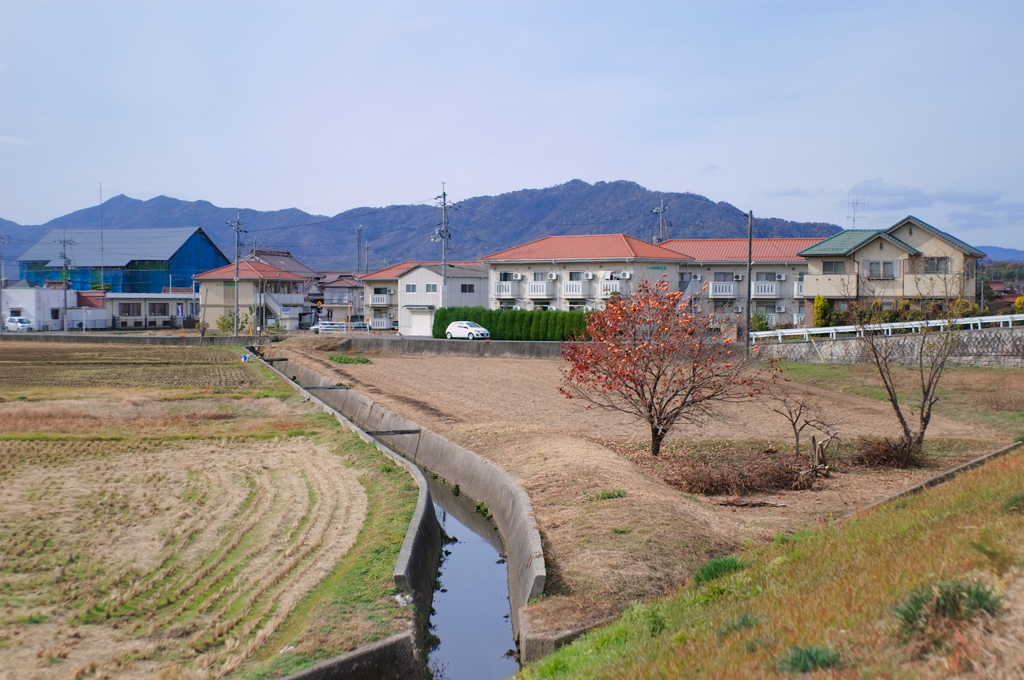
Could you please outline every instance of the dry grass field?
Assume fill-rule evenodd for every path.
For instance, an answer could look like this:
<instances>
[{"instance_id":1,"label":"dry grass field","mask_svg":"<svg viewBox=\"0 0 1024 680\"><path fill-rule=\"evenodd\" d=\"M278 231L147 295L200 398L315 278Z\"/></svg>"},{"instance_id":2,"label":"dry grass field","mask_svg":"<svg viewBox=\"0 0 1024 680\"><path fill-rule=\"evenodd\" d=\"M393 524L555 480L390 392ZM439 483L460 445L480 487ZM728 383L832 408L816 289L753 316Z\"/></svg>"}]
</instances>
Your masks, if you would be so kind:
<instances>
[{"instance_id":1,"label":"dry grass field","mask_svg":"<svg viewBox=\"0 0 1024 680\"><path fill-rule=\"evenodd\" d=\"M416 494L408 476L349 435L257 365L240 363L240 352L222 348L196 349L6 343L0 345L0 626L0 678L214 678L242 673L251 677L271 677L408 627L411 616L394 601L390 574ZM338 589L355 594L339 607Z\"/></svg>"},{"instance_id":2,"label":"dry grass field","mask_svg":"<svg viewBox=\"0 0 1024 680\"><path fill-rule=\"evenodd\" d=\"M308 337L274 346L276 354L291 356L359 390L388 407L495 461L515 477L530 494L541 531L549 572L545 597L529 606L540 629L558 630L604 619L620 612L629 602L673 592L688 581L696 568L709 558L811 527L818 527L968 459L1014 440L1014 425L964 407L944 409L929 426L928 468L907 470L876 470L842 465L830 478L819 480L811 491L780 491L756 496L777 506L742 508L718 506L725 499L683 493L670 482L678 463L699 455L721 460L766 449L791 450L792 436L788 422L757 401L725 407L720 418L699 427L677 426L658 462L646 450L648 432L635 420L619 413L590 409L557 393L561 361L551 360L369 354L372 364L339 364L329 361L335 341ZM889 406L870 394L870 375L843 373L852 367L809 367L815 373L796 377L823 386L817 392L838 420L847 452L863 437L894 435L898 428ZM995 373L965 369L952 372L946 397L987 388ZM1000 376L1000 397L1009 402L1024 395L1024 380Z\"/></svg>"}]
</instances>

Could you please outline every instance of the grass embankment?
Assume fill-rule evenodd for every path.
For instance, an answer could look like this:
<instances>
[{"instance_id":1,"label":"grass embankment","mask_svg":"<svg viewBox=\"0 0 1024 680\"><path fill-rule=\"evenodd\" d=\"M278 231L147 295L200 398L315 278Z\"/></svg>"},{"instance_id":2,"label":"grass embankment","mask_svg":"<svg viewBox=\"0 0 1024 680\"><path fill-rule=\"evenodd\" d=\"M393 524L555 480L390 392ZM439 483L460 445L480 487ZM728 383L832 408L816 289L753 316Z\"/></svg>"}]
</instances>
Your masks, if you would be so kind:
<instances>
[{"instance_id":1,"label":"grass embankment","mask_svg":"<svg viewBox=\"0 0 1024 680\"><path fill-rule=\"evenodd\" d=\"M935 413L948 419L992 428L1016 437L1024 435L1024 371L1017 369L950 366L945 369L937 394L940 400L935 408ZM798 382L886 402L887 398L874 365L858 364L806 364L782 361L783 376ZM913 393L919 378L914 368L896 366L893 370L899 385L906 386L906 391L900 391L901 404L915 406L915 397L919 401L921 392Z\"/></svg>"},{"instance_id":2,"label":"grass embankment","mask_svg":"<svg viewBox=\"0 0 1024 680\"><path fill-rule=\"evenodd\" d=\"M918 629L905 623L922 592L942 592L960 582L969 599L979 592L1003 593L1018 575L1019 546L1024 545L1024 514L1020 513L1024 488L1024 453L1018 451L923 494L898 500L867 514L818 531L779 538L774 544L749 550L702 572L706 576L668 600L631 606L618 622L596 631L521 672L523 678L590 678L765 677L813 667L832 667L842 677L920 677L964 670L982 656L982 623L932 621Z\"/></svg>"}]
</instances>

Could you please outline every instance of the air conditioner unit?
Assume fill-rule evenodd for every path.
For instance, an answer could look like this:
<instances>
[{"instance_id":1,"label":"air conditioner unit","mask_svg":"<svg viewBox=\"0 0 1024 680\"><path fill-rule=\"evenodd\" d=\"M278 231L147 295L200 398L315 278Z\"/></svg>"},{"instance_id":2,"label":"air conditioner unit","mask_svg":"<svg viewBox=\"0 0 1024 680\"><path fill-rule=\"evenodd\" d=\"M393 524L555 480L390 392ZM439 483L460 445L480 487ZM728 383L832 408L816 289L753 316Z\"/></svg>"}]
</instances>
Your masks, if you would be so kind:
<instances>
[{"instance_id":1,"label":"air conditioner unit","mask_svg":"<svg viewBox=\"0 0 1024 680\"><path fill-rule=\"evenodd\" d=\"M390 318L394 318L394 312L387 312L387 317Z\"/></svg>"},{"instance_id":2,"label":"air conditioner unit","mask_svg":"<svg viewBox=\"0 0 1024 680\"><path fill-rule=\"evenodd\" d=\"M514 310L518 311L523 309L523 307L519 305L514 305L510 308L513 310Z\"/></svg>"},{"instance_id":3,"label":"air conditioner unit","mask_svg":"<svg viewBox=\"0 0 1024 680\"><path fill-rule=\"evenodd\" d=\"M558 274L555 272L549 272L548 275L548 280L549 280L553 281L558 279Z\"/></svg>"},{"instance_id":4,"label":"air conditioner unit","mask_svg":"<svg viewBox=\"0 0 1024 680\"><path fill-rule=\"evenodd\" d=\"M594 306L588 305L587 305L583 307L584 312L591 312L596 311Z\"/></svg>"},{"instance_id":5,"label":"air conditioner unit","mask_svg":"<svg viewBox=\"0 0 1024 680\"><path fill-rule=\"evenodd\" d=\"M740 274L734 274L734 281L741 281L744 279L744 275Z\"/></svg>"},{"instance_id":6,"label":"air conditioner unit","mask_svg":"<svg viewBox=\"0 0 1024 680\"><path fill-rule=\"evenodd\" d=\"M779 281L785 281L786 279L786 274L777 274L776 276L776 280Z\"/></svg>"},{"instance_id":7,"label":"air conditioner unit","mask_svg":"<svg viewBox=\"0 0 1024 680\"><path fill-rule=\"evenodd\" d=\"M743 309L742 306L736 305L733 309L734 313L742 313Z\"/></svg>"},{"instance_id":8,"label":"air conditioner unit","mask_svg":"<svg viewBox=\"0 0 1024 680\"><path fill-rule=\"evenodd\" d=\"M388 288L387 290L387 294L392 295L395 293L395 290L391 288Z\"/></svg>"},{"instance_id":9,"label":"air conditioner unit","mask_svg":"<svg viewBox=\"0 0 1024 680\"><path fill-rule=\"evenodd\" d=\"M701 279L701 274L699 273L695 273L691 274L691 280L696 281L700 281Z\"/></svg>"},{"instance_id":10,"label":"air conditioner unit","mask_svg":"<svg viewBox=\"0 0 1024 680\"><path fill-rule=\"evenodd\" d=\"M522 273L516 272L512 274L512 280L516 281L520 281L523 277Z\"/></svg>"},{"instance_id":11,"label":"air conditioner unit","mask_svg":"<svg viewBox=\"0 0 1024 680\"><path fill-rule=\"evenodd\" d=\"M586 280L591 280L595 277L594 276L593 272L588 271L583 273L583 278Z\"/></svg>"},{"instance_id":12,"label":"air conditioner unit","mask_svg":"<svg viewBox=\"0 0 1024 680\"><path fill-rule=\"evenodd\" d=\"M784 313L786 310L785 306L776 306L775 309L775 313Z\"/></svg>"},{"instance_id":13,"label":"air conditioner unit","mask_svg":"<svg viewBox=\"0 0 1024 680\"><path fill-rule=\"evenodd\" d=\"M631 277L631 272L624 270L622 271L621 271L619 275L622 280L629 280Z\"/></svg>"}]
</instances>

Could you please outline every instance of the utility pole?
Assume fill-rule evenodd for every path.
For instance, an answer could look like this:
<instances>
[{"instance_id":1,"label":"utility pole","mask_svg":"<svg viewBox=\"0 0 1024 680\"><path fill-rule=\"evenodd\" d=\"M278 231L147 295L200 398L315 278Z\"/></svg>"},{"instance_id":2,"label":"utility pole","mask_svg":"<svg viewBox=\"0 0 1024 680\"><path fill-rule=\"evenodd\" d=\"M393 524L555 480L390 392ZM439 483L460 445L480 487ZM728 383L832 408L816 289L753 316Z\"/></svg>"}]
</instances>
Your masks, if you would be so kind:
<instances>
[{"instance_id":1,"label":"utility pole","mask_svg":"<svg viewBox=\"0 0 1024 680\"><path fill-rule=\"evenodd\" d=\"M6 282L3 255L3 246L10 242L7 236L3 234L0 234L0 297L2 297L2 289L6 286ZM6 317L1 315L0 316L0 334L2 334L6 325Z\"/></svg>"},{"instance_id":2,"label":"utility pole","mask_svg":"<svg viewBox=\"0 0 1024 680\"><path fill-rule=\"evenodd\" d=\"M751 280L752 270L752 244L753 222L753 214L750 210L748 213L748 251L746 273L746 281L747 289L745 311L744 350L744 355L749 357L751 313L752 295L753 285Z\"/></svg>"},{"instance_id":3,"label":"utility pole","mask_svg":"<svg viewBox=\"0 0 1024 680\"><path fill-rule=\"evenodd\" d=\"M368 267L369 259L371 248L369 241L364 245L364 261L363 272L364 274L368 273Z\"/></svg>"},{"instance_id":4,"label":"utility pole","mask_svg":"<svg viewBox=\"0 0 1024 680\"><path fill-rule=\"evenodd\" d=\"M63 301L62 331L68 332L67 311L67 293L70 286L69 273L70 259L67 255L67 246L77 244L74 241L66 237L66 229L62 232L63 238L57 241L62 245L61 253L62 267Z\"/></svg>"},{"instance_id":5,"label":"utility pole","mask_svg":"<svg viewBox=\"0 0 1024 680\"><path fill-rule=\"evenodd\" d=\"M446 307L448 283L447 262L450 234L448 226L448 211L449 205L446 194L444 181L442 184L442 194L437 199L442 210L442 222L439 228L435 229L435 234L431 237L431 241L442 243L442 288L440 300L440 308Z\"/></svg>"},{"instance_id":6,"label":"utility pole","mask_svg":"<svg viewBox=\"0 0 1024 680\"><path fill-rule=\"evenodd\" d=\"M362 239L363 225L356 225L356 265L355 270L356 272L360 271L360 260L362 248Z\"/></svg>"},{"instance_id":7,"label":"utility pole","mask_svg":"<svg viewBox=\"0 0 1024 680\"><path fill-rule=\"evenodd\" d=\"M663 198L659 207L652 209L652 213L658 214L659 218L659 225L658 232L653 243L658 244L670 240L669 228L672 224L664 216L665 211L669 209L664 204Z\"/></svg>"},{"instance_id":8,"label":"utility pole","mask_svg":"<svg viewBox=\"0 0 1024 680\"><path fill-rule=\"evenodd\" d=\"M240 221L240 211L236 211L236 220L227 222L228 225L232 227L235 233L235 251L234 274L234 335L237 337L239 333L239 262L241 245L240 234L245 232L240 228L244 223Z\"/></svg>"},{"instance_id":9,"label":"utility pole","mask_svg":"<svg viewBox=\"0 0 1024 680\"><path fill-rule=\"evenodd\" d=\"M101 263L100 268L100 291L105 291L105 287L104 282L105 278L104 265L104 246L103 215L102 182L99 186L100 192L99 214L100 230Z\"/></svg>"}]
</instances>

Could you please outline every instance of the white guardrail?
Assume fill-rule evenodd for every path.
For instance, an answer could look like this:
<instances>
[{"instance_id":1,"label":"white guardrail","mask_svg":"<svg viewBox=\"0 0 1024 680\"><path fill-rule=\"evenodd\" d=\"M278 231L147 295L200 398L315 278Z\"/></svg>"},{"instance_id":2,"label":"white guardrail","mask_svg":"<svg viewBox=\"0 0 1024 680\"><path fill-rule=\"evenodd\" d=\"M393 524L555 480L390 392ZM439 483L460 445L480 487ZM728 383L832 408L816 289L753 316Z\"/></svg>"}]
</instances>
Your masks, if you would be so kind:
<instances>
[{"instance_id":1,"label":"white guardrail","mask_svg":"<svg viewBox=\"0 0 1024 680\"><path fill-rule=\"evenodd\" d=\"M314 324L313 328L318 329L320 333L345 332L352 330L369 330L370 326L367 322L330 322L322 321Z\"/></svg>"},{"instance_id":2,"label":"white guardrail","mask_svg":"<svg viewBox=\"0 0 1024 680\"><path fill-rule=\"evenodd\" d=\"M942 328L950 324L961 328L980 329L984 326L993 327L1012 327L1015 323L1024 324L1024 314L1005 315L963 318L950 320L933 320L875 324L860 326L855 325L827 327L782 329L754 332L750 333L750 340L775 339L780 343L787 339L799 338L806 341L814 337L826 337L833 339L840 337L861 337L865 331L879 331L886 335L891 335L894 330L908 330L918 332L925 327L935 327Z\"/></svg>"}]
</instances>

